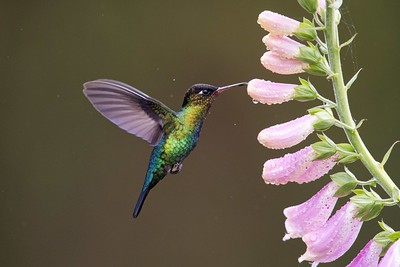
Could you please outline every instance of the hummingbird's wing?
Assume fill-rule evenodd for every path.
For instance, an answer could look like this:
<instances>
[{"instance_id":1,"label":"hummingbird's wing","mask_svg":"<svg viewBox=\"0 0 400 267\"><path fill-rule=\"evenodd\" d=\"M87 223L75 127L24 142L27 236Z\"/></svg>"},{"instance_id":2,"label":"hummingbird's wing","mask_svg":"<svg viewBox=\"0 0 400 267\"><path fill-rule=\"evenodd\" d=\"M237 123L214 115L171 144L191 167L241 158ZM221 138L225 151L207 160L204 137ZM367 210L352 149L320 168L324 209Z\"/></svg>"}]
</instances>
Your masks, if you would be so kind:
<instances>
[{"instance_id":1,"label":"hummingbird's wing","mask_svg":"<svg viewBox=\"0 0 400 267\"><path fill-rule=\"evenodd\" d=\"M163 126L166 119L172 119L177 116L176 112L172 110L162 103L152 98L140 91L124 83L112 80L99 79L101 80L90 81L84 84L83 92L96 109L105 117L115 124L129 133L133 134L147 141L150 145L154 146L158 144L163 132Z\"/></svg>"}]
</instances>

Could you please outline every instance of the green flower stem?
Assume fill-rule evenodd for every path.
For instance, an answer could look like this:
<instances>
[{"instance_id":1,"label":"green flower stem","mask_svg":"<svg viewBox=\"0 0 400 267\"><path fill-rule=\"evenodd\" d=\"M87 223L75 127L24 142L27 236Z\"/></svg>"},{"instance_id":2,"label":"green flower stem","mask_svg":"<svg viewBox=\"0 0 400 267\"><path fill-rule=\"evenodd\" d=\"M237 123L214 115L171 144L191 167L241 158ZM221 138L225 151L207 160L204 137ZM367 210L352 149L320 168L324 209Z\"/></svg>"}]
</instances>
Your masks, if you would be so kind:
<instances>
[{"instance_id":1,"label":"green flower stem","mask_svg":"<svg viewBox=\"0 0 400 267\"><path fill-rule=\"evenodd\" d=\"M324 32L328 50L328 54L329 64L334 75L330 77L332 81L337 106L337 110L340 121L351 127L349 128L343 128L349 141L360 156L360 160L371 174L387 193L391 197L400 196L400 190L389 176L380 163L375 160L362 140L360 136L351 113L349 105L346 85L345 85L341 66L340 51L340 45L338 31L338 26L335 20L338 11L333 5L336 0L326 0L326 26ZM400 206L400 202L396 204ZM398 201L396 198L394 201Z\"/></svg>"}]
</instances>

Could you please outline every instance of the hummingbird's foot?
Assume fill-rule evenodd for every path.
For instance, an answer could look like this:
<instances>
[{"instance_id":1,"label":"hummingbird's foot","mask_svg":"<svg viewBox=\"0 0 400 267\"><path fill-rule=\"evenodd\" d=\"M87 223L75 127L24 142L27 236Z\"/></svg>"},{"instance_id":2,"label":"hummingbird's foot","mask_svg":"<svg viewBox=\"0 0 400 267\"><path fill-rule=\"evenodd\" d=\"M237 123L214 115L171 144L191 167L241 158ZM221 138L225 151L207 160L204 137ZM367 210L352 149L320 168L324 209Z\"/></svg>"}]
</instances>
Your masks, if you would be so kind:
<instances>
[{"instance_id":1,"label":"hummingbird's foot","mask_svg":"<svg viewBox=\"0 0 400 267\"><path fill-rule=\"evenodd\" d=\"M170 171L171 174L175 174L181 171L183 164L181 163L178 163L174 164Z\"/></svg>"}]
</instances>

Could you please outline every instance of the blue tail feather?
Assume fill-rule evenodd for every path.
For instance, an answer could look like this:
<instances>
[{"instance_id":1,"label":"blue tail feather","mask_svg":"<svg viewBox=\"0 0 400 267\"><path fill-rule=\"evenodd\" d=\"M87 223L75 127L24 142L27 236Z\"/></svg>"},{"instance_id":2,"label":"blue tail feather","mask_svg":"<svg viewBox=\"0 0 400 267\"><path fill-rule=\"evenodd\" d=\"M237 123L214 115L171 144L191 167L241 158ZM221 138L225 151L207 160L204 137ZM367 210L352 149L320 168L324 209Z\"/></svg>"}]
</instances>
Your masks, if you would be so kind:
<instances>
[{"instance_id":1,"label":"blue tail feather","mask_svg":"<svg viewBox=\"0 0 400 267\"><path fill-rule=\"evenodd\" d=\"M133 218L137 218L141 210L145 200L150 190L148 187L147 188L143 188L143 189L140 194L133 213Z\"/></svg>"}]
</instances>

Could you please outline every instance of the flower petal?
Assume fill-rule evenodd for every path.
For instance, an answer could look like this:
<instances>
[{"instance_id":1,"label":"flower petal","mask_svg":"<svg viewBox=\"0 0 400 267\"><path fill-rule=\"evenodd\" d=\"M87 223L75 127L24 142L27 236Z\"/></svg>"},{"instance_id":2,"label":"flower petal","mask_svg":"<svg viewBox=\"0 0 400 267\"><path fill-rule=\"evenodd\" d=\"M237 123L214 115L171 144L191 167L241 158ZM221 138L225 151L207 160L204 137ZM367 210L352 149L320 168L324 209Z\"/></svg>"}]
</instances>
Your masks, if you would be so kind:
<instances>
[{"instance_id":1,"label":"flower petal","mask_svg":"<svg viewBox=\"0 0 400 267\"><path fill-rule=\"evenodd\" d=\"M263 11L259 16L257 22L265 30L274 34L285 35L292 35L298 28L300 24L300 22L280 14L269 11Z\"/></svg>"},{"instance_id":2,"label":"flower petal","mask_svg":"<svg viewBox=\"0 0 400 267\"><path fill-rule=\"evenodd\" d=\"M305 202L296 206L286 208L283 212L286 217L285 226L287 233L283 239L285 241L291 238L299 238L312 231L319 228L324 225L330 216L337 201L337 198L333 195L339 187L334 182L330 182L311 198Z\"/></svg>"},{"instance_id":3,"label":"flower petal","mask_svg":"<svg viewBox=\"0 0 400 267\"><path fill-rule=\"evenodd\" d=\"M316 155L315 151L313 150L311 146L308 146L292 154L287 154L280 158L271 159L265 162L262 177L267 184L277 184L275 185L285 184L288 182L292 182L303 183L318 179L328 172L335 164L336 155L326 159L313 161Z\"/></svg>"},{"instance_id":4,"label":"flower petal","mask_svg":"<svg viewBox=\"0 0 400 267\"><path fill-rule=\"evenodd\" d=\"M270 105L271 104L279 104L293 99L295 92L294 88L298 85L294 84L275 83L270 81L266 81L261 79L252 79L248 84L247 91L249 96L254 100L261 103Z\"/></svg>"},{"instance_id":5,"label":"flower petal","mask_svg":"<svg viewBox=\"0 0 400 267\"><path fill-rule=\"evenodd\" d=\"M339 210L320 228L303 236L302 240L307 244L307 251L299 259L299 263L305 260L314 262L314 264L331 262L342 256L352 245L357 237L363 223L359 219L355 217L358 209L350 200Z\"/></svg>"},{"instance_id":6,"label":"flower petal","mask_svg":"<svg viewBox=\"0 0 400 267\"><path fill-rule=\"evenodd\" d=\"M383 246L379 244L373 240L370 240L365 246L352 261L351 263L346 266L347 267L374 267L378 266L379 256L382 250Z\"/></svg>"},{"instance_id":7,"label":"flower petal","mask_svg":"<svg viewBox=\"0 0 400 267\"><path fill-rule=\"evenodd\" d=\"M400 265L400 239L393 244L391 246L386 253L380 262L378 266L381 267L399 267Z\"/></svg>"},{"instance_id":8,"label":"flower petal","mask_svg":"<svg viewBox=\"0 0 400 267\"><path fill-rule=\"evenodd\" d=\"M307 114L307 115L285 123L275 125L267 128L261 131L258 136L258 141L266 147L273 149L281 149L291 147L299 143L307 138L314 130L313 124L319 119L315 116Z\"/></svg>"},{"instance_id":9,"label":"flower petal","mask_svg":"<svg viewBox=\"0 0 400 267\"><path fill-rule=\"evenodd\" d=\"M269 51L264 53L260 60L263 66L267 69L275 73L282 74L286 75L291 74L303 73L305 71L302 69L306 69L309 67L308 64L304 63L299 60L295 59L290 59L281 57L273 51Z\"/></svg>"},{"instance_id":10,"label":"flower petal","mask_svg":"<svg viewBox=\"0 0 400 267\"><path fill-rule=\"evenodd\" d=\"M288 37L279 35L271 34L269 34L265 36L262 40L268 49L279 55L281 57L294 59L300 55L300 48L305 46L299 42L295 41Z\"/></svg>"}]
</instances>

